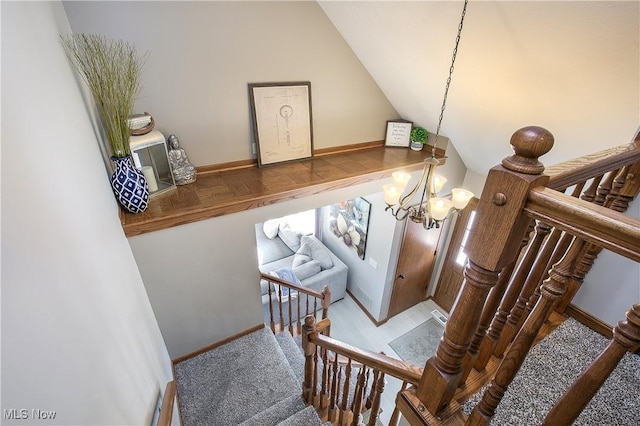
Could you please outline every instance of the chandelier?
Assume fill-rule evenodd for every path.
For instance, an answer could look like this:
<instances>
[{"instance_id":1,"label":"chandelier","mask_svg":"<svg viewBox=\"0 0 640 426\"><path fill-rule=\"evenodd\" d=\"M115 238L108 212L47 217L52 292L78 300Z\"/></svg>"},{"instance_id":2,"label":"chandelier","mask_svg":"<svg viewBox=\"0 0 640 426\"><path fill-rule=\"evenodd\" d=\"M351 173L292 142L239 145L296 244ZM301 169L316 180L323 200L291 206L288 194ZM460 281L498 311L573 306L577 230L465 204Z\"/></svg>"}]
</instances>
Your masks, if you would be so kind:
<instances>
[{"instance_id":1,"label":"chandelier","mask_svg":"<svg viewBox=\"0 0 640 426\"><path fill-rule=\"evenodd\" d=\"M474 194L467 190L460 188L452 188L450 198L439 197L438 193L446 182L446 178L435 174L436 169L440 161L435 157L437 141L439 136L459 43L468 1L465 0L458 29L450 67L435 137L430 157L426 159L420 177L414 187L404 195L403 194L411 177L407 172L396 172L392 173L393 183L383 186L385 203L387 204L385 211L390 210L393 215L399 222L408 218L417 223L422 223L425 229L437 228L447 217L453 211L464 209ZM416 202L412 200L419 193L421 193L420 201Z\"/></svg>"}]
</instances>

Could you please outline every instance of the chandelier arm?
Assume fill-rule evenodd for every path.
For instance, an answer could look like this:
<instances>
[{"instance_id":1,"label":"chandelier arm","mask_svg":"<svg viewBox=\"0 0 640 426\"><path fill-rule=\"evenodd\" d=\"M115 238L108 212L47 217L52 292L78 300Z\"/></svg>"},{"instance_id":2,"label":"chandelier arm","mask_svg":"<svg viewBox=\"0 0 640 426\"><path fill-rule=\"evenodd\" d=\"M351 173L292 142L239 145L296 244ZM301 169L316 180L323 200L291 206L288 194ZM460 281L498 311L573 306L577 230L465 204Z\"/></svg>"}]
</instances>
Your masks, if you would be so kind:
<instances>
[{"instance_id":1,"label":"chandelier arm","mask_svg":"<svg viewBox=\"0 0 640 426\"><path fill-rule=\"evenodd\" d=\"M431 164L427 165L430 159L425 159L425 165L418 180L418 181L411 191L406 195L402 197L399 201L399 206L402 210L406 210L411 207L409 203L421 187L426 181L427 176L429 171L431 167Z\"/></svg>"}]
</instances>

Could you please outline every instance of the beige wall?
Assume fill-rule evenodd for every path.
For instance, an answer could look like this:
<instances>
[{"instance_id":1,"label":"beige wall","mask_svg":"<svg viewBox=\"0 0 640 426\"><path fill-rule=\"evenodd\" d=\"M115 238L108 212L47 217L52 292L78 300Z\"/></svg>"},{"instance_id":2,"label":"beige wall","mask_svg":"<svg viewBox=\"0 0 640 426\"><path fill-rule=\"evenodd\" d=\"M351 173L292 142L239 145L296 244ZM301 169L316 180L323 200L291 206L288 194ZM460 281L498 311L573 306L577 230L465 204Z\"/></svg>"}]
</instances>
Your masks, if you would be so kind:
<instances>
[{"instance_id":1,"label":"beige wall","mask_svg":"<svg viewBox=\"0 0 640 426\"><path fill-rule=\"evenodd\" d=\"M75 74L61 48L59 34L71 31L60 2L2 2L2 261L1 294L2 352L1 379L3 424L118 425L150 425L158 397L171 377L171 364L136 264L118 219L118 209L104 169L96 139ZM32 409L57 412L54 420L33 419ZM25 410L26 419L10 420L3 414L12 409Z\"/></svg>"},{"instance_id":2,"label":"beige wall","mask_svg":"<svg viewBox=\"0 0 640 426\"><path fill-rule=\"evenodd\" d=\"M207 165L252 158L250 112L247 84L254 82L311 81L314 147L322 148L384 139L385 120L397 118L396 112L316 3L308 1L297 2L65 2L65 9L74 32L98 33L133 42L140 51L150 51L150 56L143 74L143 97L137 101L137 112L148 111L155 117L157 129L168 135L176 133L194 165Z\"/></svg>"}]
</instances>

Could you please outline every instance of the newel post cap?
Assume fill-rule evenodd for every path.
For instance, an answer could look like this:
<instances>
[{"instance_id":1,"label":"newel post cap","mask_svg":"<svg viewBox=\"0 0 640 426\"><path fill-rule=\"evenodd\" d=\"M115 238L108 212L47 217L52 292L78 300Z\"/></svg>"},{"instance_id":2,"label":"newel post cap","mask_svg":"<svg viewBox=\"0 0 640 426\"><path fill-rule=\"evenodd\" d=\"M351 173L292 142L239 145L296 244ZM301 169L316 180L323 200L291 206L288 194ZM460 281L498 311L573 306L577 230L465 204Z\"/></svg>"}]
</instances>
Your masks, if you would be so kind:
<instances>
[{"instance_id":1,"label":"newel post cap","mask_svg":"<svg viewBox=\"0 0 640 426\"><path fill-rule=\"evenodd\" d=\"M510 142L511 146L515 153L514 155L506 158L502 161L502 165L506 168L513 171L531 175L541 174L544 170L544 166L538 159L543 155L550 151L554 143L554 137L549 131L541 127L535 126L527 126L516 131L512 136Z\"/></svg>"}]
</instances>

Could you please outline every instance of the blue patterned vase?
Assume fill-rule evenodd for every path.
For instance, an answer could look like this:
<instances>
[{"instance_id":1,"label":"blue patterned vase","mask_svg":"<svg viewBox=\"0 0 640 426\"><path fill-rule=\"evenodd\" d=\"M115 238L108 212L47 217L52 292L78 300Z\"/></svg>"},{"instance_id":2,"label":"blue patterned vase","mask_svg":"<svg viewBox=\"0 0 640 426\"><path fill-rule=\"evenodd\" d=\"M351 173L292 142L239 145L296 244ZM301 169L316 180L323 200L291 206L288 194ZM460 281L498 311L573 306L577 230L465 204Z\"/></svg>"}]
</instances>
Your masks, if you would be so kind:
<instances>
[{"instance_id":1,"label":"blue patterned vase","mask_svg":"<svg viewBox=\"0 0 640 426\"><path fill-rule=\"evenodd\" d=\"M125 209L131 213L139 213L145 211L148 205L149 199L149 189L145 178L142 172L135 168L130 155L123 157L110 157L115 165L115 169L110 179L111 184L116 198Z\"/></svg>"}]
</instances>

